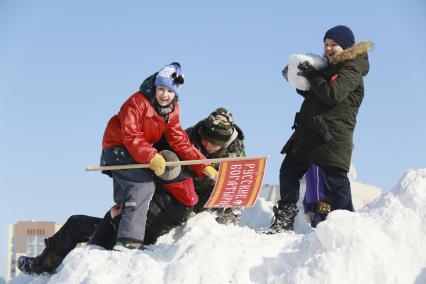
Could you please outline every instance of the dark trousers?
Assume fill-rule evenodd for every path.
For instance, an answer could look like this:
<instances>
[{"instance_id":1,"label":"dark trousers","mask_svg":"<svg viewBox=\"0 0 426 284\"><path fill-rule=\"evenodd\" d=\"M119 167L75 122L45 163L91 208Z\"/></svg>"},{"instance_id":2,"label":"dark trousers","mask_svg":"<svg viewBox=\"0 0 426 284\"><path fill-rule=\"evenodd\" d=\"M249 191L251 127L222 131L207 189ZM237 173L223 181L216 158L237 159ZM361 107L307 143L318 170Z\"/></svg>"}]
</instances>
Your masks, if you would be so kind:
<instances>
[{"instance_id":1,"label":"dark trousers","mask_svg":"<svg viewBox=\"0 0 426 284\"><path fill-rule=\"evenodd\" d=\"M71 215L61 229L46 241L47 247L60 256L64 257L80 243L87 242L90 244L99 246L111 250L116 242L121 216L112 219L109 210L103 218L81 215ZM159 186L157 189L149 208L144 240L143 244L148 245L155 244L159 236L167 233L187 220L192 211L193 207L186 206L177 200L165 189Z\"/></svg>"},{"instance_id":2,"label":"dark trousers","mask_svg":"<svg viewBox=\"0 0 426 284\"><path fill-rule=\"evenodd\" d=\"M189 217L193 210L193 207L188 207L180 202L166 189L161 186L157 186L154 196L149 206L149 210L147 216L146 228L145 232L144 245L155 244L158 238L162 235L166 234L171 230L183 224Z\"/></svg>"},{"instance_id":3,"label":"dark trousers","mask_svg":"<svg viewBox=\"0 0 426 284\"><path fill-rule=\"evenodd\" d=\"M300 195L300 181L311 163L295 160L290 155L286 155L280 169L280 196L281 198L278 202L278 207L281 208L285 205L290 204L295 204L298 202ZM326 179L325 201L330 203L332 210L343 209L351 211L354 211L351 195L350 183L347 176L347 172L334 167L319 165L323 169Z\"/></svg>"},{"instance_id":4,"label":"dark trousers","mask_svg":"<svg viewBox=\"0 0 426 284\"><path fill-rule=\"evenodd\" d=\"M84 215L74 215L69 217L65 224L61 228L58 232L56 232L53 236L46 240L46 244L48 248L58 255L64 257L80 243L89 241L89 240L92 235L96 230L98 225L102 220L102 218L93 217Z\"/></svg>"}]
</instances>

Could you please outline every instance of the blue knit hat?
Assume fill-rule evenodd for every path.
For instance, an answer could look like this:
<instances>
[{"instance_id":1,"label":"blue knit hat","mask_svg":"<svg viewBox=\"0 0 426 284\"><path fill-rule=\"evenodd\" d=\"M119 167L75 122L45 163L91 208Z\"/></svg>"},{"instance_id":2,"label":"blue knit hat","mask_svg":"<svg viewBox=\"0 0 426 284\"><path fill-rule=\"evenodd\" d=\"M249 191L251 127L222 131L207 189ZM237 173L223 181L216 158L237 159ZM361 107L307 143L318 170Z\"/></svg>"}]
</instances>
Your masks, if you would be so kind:
<instances>
[{"instance_id":1,"label":"blue knit hat","mask_svg":"<svg viewBox=\"0 0 426 284\"><path fill-rule=\"evenodd\" d=\"M354 45L355 41L354 35L350 28L346 26L340 25L332 28L327 31L324 36L324 43L327 38L333 40L337 43L344 49L346 49Z\"/></svg>"},{"instance_id":2,"label":"blue knit hat","mask_svg":"<svg viewBox=\"0 0 426 284\"><path fill-rule=\"evenodd\" d=\"M183 72L179 63L175 62L172 63L163 67L157 74L154 83L155 86L162 86L167 88L178 94L178 89L184 82L184 76Z\"/></svg>"}]
</instances>

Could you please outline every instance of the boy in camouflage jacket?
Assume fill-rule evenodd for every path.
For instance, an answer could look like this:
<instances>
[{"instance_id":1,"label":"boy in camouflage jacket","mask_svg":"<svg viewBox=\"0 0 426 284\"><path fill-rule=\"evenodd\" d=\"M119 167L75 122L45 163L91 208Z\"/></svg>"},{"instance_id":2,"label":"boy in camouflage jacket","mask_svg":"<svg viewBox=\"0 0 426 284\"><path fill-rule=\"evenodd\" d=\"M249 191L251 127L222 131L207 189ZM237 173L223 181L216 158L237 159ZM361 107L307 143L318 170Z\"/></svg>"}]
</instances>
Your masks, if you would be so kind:
<instances>
[{"instance_id":1,"label":"boy in camouflage jacket","mask_svg":"<svg viewBox=\"0 0 426 284\"><path fill-rule=\"evenodd\" d=\"M244 146L244 135L241 129L234 122L232 114L226 109L222 107L212 112L207 118L201 121L194 126L186 129L186 131L190 139L194 144L208 159L219 158L241 157L246 156ZM205 210L204 205L208 200L214 188L214 181L194 176L193 179L196 192L199 198L199 202L194 206L194 213L199 213ZM242 212L242 208L226 208L222 209L210 209L219 215L216 219L219 223L226 224L237 224L240 216ZM218 170L219 164L212 165Z\"/></svg>"}]
</instances>

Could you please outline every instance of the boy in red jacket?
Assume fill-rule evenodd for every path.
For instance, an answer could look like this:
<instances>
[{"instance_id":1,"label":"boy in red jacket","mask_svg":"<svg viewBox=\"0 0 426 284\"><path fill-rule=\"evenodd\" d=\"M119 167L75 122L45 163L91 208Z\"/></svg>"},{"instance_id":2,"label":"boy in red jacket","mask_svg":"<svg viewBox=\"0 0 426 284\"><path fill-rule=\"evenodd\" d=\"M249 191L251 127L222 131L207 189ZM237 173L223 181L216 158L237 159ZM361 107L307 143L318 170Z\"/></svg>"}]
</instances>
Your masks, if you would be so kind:
<instances>
[{"instance_id":1,"label":"boy in red jacket","mask_svg":"<svg viewBox=\"0 0 426 284\"><path fill-rule=\"evenodd\" d=\"M101 159L101 165L106 166L110 165L131 164L135 163L148 164L150 169L138 169L107 171L103 172L113 178L114 202L124 204L124 211L120 222L116 245L114 249L122 251L128 249L142 248L148 208L155 189L153 173L159 177L165 172L165 160L152 145L159 141L163 135L174 152L183 160L194 160L205 159L204 155L191 143L185 131L181 128L179 116L179 106L177 102L178 90L184 82L184 76L179 63L171 63L146 79L141 86L140 90L130 97L122 106L118 114L111 118L106 128L103 139L103 149ZM218 172L209 164L193 165L191 170L200 177L204 175L215 180Z\"/></svg>"}]
</instances>

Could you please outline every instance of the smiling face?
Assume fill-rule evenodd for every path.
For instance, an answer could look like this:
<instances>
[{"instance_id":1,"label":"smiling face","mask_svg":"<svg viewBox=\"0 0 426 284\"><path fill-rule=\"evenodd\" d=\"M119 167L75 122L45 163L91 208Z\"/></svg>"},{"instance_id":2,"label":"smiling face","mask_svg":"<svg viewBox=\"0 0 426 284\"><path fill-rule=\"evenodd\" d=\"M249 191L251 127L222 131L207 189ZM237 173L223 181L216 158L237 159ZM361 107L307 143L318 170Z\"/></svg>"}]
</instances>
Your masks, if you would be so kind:
<instances>
[{"instance_id":1,"label":"smiling face","mask_svg":"<svg viewBox=\"0 0 426 284\"><path fill-rule=\"evenodd\" d=\"M338 54L344 50L340 45L333 40L327 38L324 43L324 53L328 60L330 62L333 57Z\"/></svg>"},{"instance_id":2,"label":"smiling face","mask_svg":"<svg viewBox=\"0 0 426 284\"><path fill-rule=\"evenodd\" d=\"M174 99L176 95L175 92L174 92L167 88L163 86L159 85L160 86L156 86L155 95L155 97L157 101L160 106L166 106L170 104Z\"/></svg>"}]
</instances>

